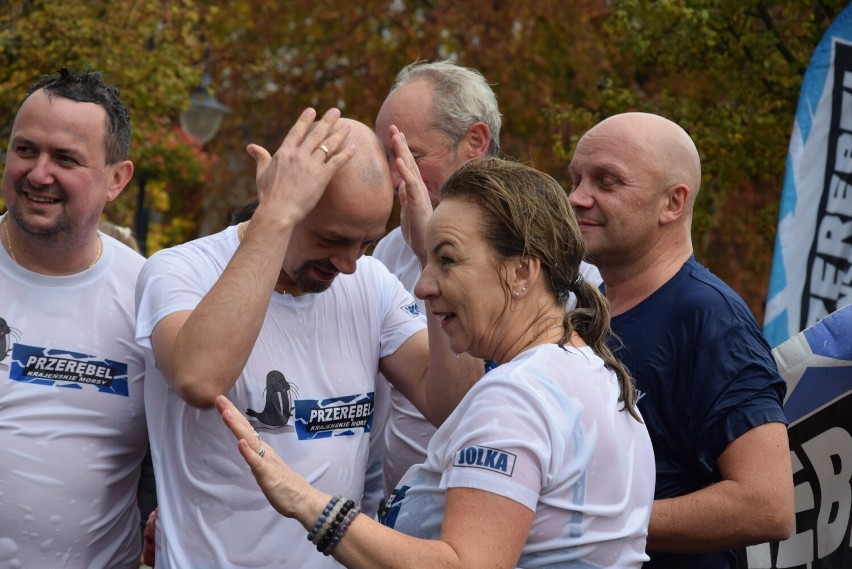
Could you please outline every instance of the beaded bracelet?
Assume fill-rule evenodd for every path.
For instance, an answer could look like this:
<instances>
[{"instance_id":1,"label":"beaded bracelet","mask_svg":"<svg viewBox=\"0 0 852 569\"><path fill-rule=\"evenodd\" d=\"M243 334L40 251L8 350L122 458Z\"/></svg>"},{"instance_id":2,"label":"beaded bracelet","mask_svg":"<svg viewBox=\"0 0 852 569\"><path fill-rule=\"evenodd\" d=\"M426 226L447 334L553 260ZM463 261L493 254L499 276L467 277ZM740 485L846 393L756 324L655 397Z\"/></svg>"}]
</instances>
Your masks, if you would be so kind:
<instances>
[{"instance_id":1,"label":"beaded bracelet","mask_svg":"<svg viewBox=\"0 0 852 569\"><path fill-rule=\"evenodd\" d=\"M325 556L332 555L333 551L348 528L351 523L360 512L359 507L354 507L350 511L345 519L338 529L326 548L322 551Z\"/></svg>"},{"instance_id":2,"label":"beaded bracelet","mask_svg":"<svg viewBox=\"0 0 852 569\"><path fill-rule=\"evenodd\" d=\"M331 511L337 503L343 500L342 496L335 496L331 498L311 530L308 534L307 539L315 544L314 540L319 533L321 528L322 527Z\"/></svg>"},{"instance_id":3,"label":"beaded bracelet","mask_svg":"<svg viewBox=\"0 0 852 569\"><path fill-rule=\"evenodd\" d=\"M317 550L321 552L326 548L336 533L340 525L345 519L347 515L355 505L353 500L347 500L341 509L337 513L328 525L328 526L321 538L313 543L317 546Z\"/></svg>"},{"instance_id":4,"label":"beaded bracelet","mask_svg":"<svg viewBox=\"0 0 852 569\"><path fill-rule=\"evenodd\" d=\"M317 546L328 532L331 525L339 514L345 502L341 496L336 502L321 526L321 528L317 534L313 537L312 543Z\"/></svg>"}]
</instances>

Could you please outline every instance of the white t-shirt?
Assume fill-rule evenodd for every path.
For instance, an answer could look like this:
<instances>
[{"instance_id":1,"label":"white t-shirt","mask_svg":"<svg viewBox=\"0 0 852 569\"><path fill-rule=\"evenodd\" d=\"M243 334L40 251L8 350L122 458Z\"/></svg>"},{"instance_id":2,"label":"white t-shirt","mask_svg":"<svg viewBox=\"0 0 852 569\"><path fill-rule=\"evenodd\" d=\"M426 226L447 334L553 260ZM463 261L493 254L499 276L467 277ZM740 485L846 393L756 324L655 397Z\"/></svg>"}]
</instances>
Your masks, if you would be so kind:
<instances>
[{"instance_id":1,"label":"white t-shirt","mask_svg":"<svg viewBox=\"0 0 852 569\"><path fill-rule=\"evenodd\" d=\"M382 468L385 496L388 496L402 476L410 466L424 461L426 448L436 429L402 393L397 390L381 374L377 380L377 393L388 402L387 419L379 428L383 431L384 447L382 455ZM379 241L372 256L381 261L402 283L406 290L412 292L421 272L419 261L404 239L399 226ZM421 311L425 310L423 301L416 299Z\"/></svg>"},{"instance_id":2,"label":"white t-shirt","mask_svg":"<svg viewBox=\"0 0 852 569\"><path fill-rule=\"evenodd\" d=\"M227 396L249 419L264 440L316 488L358 500L363 491L376 378L380 358L391 355L405 340L425 327L425 319L403 287L378 261L362 257L353 275L339 275L328 291L296 297L274 293L259 337L244 370ZM157 534L157 568L292 567L338 567L336 561L317 552L300 523L282 517L268 504L235 446L235 441L215 409L198 409L187 404L169 387L163 375L150 364L145 396L160 509ZM149 336L159 320L175 311L192 310L215 283L239 245L235 226L222 232L155 254L142 269L137 290L138 317L137 339L145 348L148 363L153 363Z\"/></svg>"},{"instance_id":3,"label":"white t-shirt","mask_svg":"<svg viewBox=\"0 0 852 569\"><path fill-rule=\"evenodd\" d=\"M436 428L396 389L381 376L377 382L377 392L385 399L389 401L388 418L383 425L385 447L382 458L385 493L387 496L410 466L421 463L425 460L427 446ZM378 243L372 255L378 259L394 274L398 277L408 291L412 292L421 273L421 269L419 261L404 239L401 228L397 227L393 230ZM598 286L602 281L599 271L593 264L581 263L580 271L585 280ZM571 293L570 306L574 304L574 295ZM423 302L417 299L422 311L424 309Z\"/></svg>"},{"instance_id":4,"label":"white t-shirt","mask_svg":"<svg viewBox=\"0 0 852 569\"><path fill-rule=\"evenodd\" d=\"M87 569L97 567L136 569L142 549L136 494L142 461L148 447L143 401L144 356L134 340L134 285L145 258L107 235L100 234L103 246L102 256L92 268L71 276L45 276L20 267L0 246L0 465L0 569L47 567Z\"/></svg>"},{"instance_id":5,"label":"white t-shirt","mask_svg":"<svg viewBox=\"0 0 852 569\"><path fill-rule=\"evenodd\" d=\"M620 408L618 380L590 348L560 348L554 344L544 344L521 353L513 360L494 369L477 382L429 442L426 463L410 468L389 500L383 522L407 534L426 539L439 539L444 512L445 493L448 488L473 488L504 496L523 504L536 513L518 566L526 568L551 567L639 568L646 559L645 545L654 492L655 472L654 456L646 427Z\"/></svg>"}]
</instances>

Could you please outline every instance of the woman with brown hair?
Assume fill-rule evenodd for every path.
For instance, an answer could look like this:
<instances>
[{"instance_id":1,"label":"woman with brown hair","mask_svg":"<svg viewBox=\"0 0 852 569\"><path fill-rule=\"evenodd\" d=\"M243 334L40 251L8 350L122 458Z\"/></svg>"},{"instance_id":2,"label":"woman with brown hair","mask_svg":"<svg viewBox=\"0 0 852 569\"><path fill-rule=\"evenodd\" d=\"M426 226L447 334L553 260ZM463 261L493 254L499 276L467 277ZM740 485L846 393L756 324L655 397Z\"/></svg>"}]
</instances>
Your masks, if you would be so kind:
<instances>
[{"instance_id":1,"label":"woman with brown hair","mask_svg":"<svg viewBox=\"0 0 852 569\"><path fill-rule=\"evenodd\" d=\"M636 395L629 374L608 349L609 317L606 301L595 286L583 282L578 269L584 255L583 242L564 190L550 176L518 163L492 158L469 161L443 184L440 203L425 226L425 219L411 227L427 227L411 244L425 268L414 292L426 301L431 318L438 318L452 349L501 364L477 381L430 441L426 463L410 468L388 500L378 522L359 515L355 502L314 488L265 447L239 412L223 397L216 403L266 496L279 512L302 523L317 548L349 567L461 567L466 568L525 567L640 567L646 559L645 544L654 488L654 458L647 432L635 407ZM409 174L401 194L403 206L413 213L418 181ZM566 313L565 302L572 291L577 296L577 307Z\"/></svg>"}]
</instances>

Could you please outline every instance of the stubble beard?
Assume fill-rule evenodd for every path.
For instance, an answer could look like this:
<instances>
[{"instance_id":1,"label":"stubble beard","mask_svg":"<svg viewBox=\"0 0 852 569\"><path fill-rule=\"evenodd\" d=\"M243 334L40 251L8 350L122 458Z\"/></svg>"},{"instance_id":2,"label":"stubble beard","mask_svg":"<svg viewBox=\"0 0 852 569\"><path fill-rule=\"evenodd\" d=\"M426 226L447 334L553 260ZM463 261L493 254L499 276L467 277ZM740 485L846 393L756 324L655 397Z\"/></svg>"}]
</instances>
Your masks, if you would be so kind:
<instances>
[{"instance_id":1,"label":"stubble beard","mask_svg":"<svg viewBox=\"0 0 852 569\"><path fill-rule=\"evenodd\" d=\"M310 269L317 264L308 262L295 271L291 278L301 292L311 294L321 293L327 291L335 280L325 281L320 281L310 276Z\"/></svg>"},{"instance_id":2,"label":"stubble beard","mask_svg":"<svg viewBox=\"0 0 852 569\"><path fill-rule=\"evenodd\" d=\"M23 212L22 203L29 199L27 194L34 193L34 188L24 180L15 184L15 192L16 200L8 206L8 214L14 221L17 226L32 239L47 243L55 242L59 239L63 242L72 240L76 232L64 208L57 214L49 224L34 224L30 222Z\"/></svg>"}]
</instances>

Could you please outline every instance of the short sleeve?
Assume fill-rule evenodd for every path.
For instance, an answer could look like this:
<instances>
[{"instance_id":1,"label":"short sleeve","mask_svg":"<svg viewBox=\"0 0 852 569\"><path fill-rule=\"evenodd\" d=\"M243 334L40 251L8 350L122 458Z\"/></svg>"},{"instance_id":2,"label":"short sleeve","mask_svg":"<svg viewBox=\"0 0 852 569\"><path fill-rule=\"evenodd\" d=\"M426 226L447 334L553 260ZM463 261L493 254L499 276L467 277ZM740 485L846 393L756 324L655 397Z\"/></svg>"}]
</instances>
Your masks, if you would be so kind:
<instances>
[{"instance_id":1,"label":"short sleeve","mask_svg":"<svg viewBox=\"0 0 852 569\"><path fill-rule=\"evenodd\" d=\"M370 271L370 280L375 284L375 291L379 291L379 296L383 301L383 314L380 338L381 345L380 358L392 355L409 337L426 328L426 318L415 299L404 287L397 277L390 273L384 265L379 261L370 257L363 257L359 262L359 270Z\"/></svg>"},{"instance_id":2,"label":"short sleeve","mask_svg":"<svg viewBox=\"0 0 852 569\"><path fill-rule=\"evenodd\" d=\"M717 460L728 444L756 426L772 422L788 423L783 411L783 401L786 385L778 373L775 363L768 348L747 324L738 324L727 329L699 348L694 369L695 376L694 385L713 387L704 394L709 404L705 412L705 428L700 431L703 435L698 441L697 455L701 464L710 471L715 469Z\"/></svg>"},{"instance_id":3,"label":"short sleeve","mask_svg":"<svg viewBox=\"0 0 852 569\"><path fill-rule=\"evenodd\" d=\"M150 337L158 322L170 314L180 311L194 309L212 285L204 282L200 272L188 269L186 260L179 257L171 250L164 250L155 254L145 262L136 285L136 341L144 347L151 348Z\"/></svg>"},{"instance_id":4,"label":"short sleeve","mask_svg":"<svg viewBox=\"0 0 852 569\"><path fill-rule=\"evenodd\" d=\"M535 510L554 456L569 457L573 451L564 448L560 438L554 437L551 428L541 410L547 406L537 393L505 380L481 380L464 399L465 407L461 413L454 413L454 417L459 417L458 424L453 427L447 450L453 452L441 479L441 488L463 487L484 490L509 498ZM577 423L578 413L567 410L560 420Z\"/></svg>"}]
</instances>

